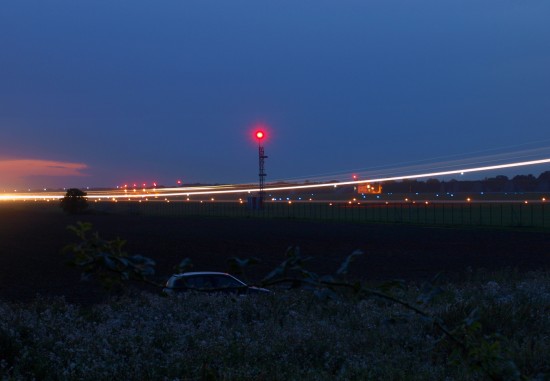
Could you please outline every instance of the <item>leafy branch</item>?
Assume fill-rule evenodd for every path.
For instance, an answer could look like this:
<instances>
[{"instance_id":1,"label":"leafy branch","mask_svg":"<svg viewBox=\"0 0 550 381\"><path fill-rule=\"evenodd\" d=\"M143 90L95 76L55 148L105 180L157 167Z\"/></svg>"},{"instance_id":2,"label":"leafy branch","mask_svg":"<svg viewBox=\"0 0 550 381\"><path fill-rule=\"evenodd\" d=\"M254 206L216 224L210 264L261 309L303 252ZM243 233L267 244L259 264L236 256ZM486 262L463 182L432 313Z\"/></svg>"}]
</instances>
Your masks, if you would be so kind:
<instances>
[{"instance_id":1,"label":"leafy branch","mask_svg":"<svg viewBox=\"0 0 550 381\"><path fill-rule=\"evenodd\" d=\"M438 276L433 281L425 283L422 288L421 292L413 303L396 296L391 292L397 289L404 290L405 284L401 281L390 281L376 288L367 287L356 281L349 281L345 279L352 262L363 253L359 251L355 251L344 260L335 275L329 275L321 276L304 268L303 264L309 261L312 257L302 257L298 247L289 247L286 252L286 259L261 281L261 286L266 287L284 284L289 284L292 288L301 286L316 290L316 295L323 298L328 297L339 297L344 289L358 299L376 297L391 302L417 314L443 334L441 340L446 337L452 346L452 358L454 365L460 361L466 362L473 373L478 373L491 380L520 380L520 373L515 363L504 355L497 336L481 336L481 323L475 309L453 329L449 329L441 319L421 308L430 304L443 290L435 284Z\"/></svg>"},{"instance_id":2,"label":"leafy branch","mask_svg":"<svg viewBox=\"0 0 550 381\"><path fill-rule=\"evenodd\" d=\"M435 285L437 278L432 282L425 283L415 301L410 302L394 294L395 290L405 290L406 286L403 281L393 281L387 282L376 288L368 287L358 281L351 281L347 279L350 267L354 261L364 253L355 250L344 260L334 275L320 275L304 267L313 257L303 257L298 247L288 247L283 262L262 279L259 286L264 287L283 285L310 290L320 299L345 297L351 296L359 300L376 297L398 305L420 316L443 335L437 342L441 343L446 339L451 349L450 364L465 362L473 373L482 375L490 380L520 380L520 374L515 363L504 356L498 336L483 335L477 310L474 310L453 329L448 328L442 319L425 310L443 290ZM155 272L155 260L139 255L129 255L122 249L126 241L117 238L113 240L105 240L99 237L98 233L91 233L92 224L79 222L74 226L67 227L79 238L80 242L68 245L64 250L74 253L72 264L83 270L82 279L89 279L96 275L107 289L121 285L122 281L137 280L158 287L163 287L149 279ZM258 258L241 259L232 257L228 262L234 273L244 275L249 267L259 262ZM187 258L174 267L177 272L187 272L192 266L191 260Z\"/></svg>"},{"instance_id":3,"label":"leafy branch","mask_svg":"<svg viewBox=\"0 0 550 381\"><path fill-rule=\"evenodd\" d=\"M158 286L160 286L149 279L154 275L156 262L150 258L140 255L129 255L122 249L126 242L119 238L111 240L107 240L100 238L97 232L92 233L92 225L88 223L77 222L76 226L72 225L67 228L74 233L81 241L68 245L64 248L64 252L72 252L74 256L70 264L83 270L81 276L82 280L89 280L94 276L98 277L105 289L112 289L120 286L122 281L135 280Z\"/></svg>"}]
</instances>

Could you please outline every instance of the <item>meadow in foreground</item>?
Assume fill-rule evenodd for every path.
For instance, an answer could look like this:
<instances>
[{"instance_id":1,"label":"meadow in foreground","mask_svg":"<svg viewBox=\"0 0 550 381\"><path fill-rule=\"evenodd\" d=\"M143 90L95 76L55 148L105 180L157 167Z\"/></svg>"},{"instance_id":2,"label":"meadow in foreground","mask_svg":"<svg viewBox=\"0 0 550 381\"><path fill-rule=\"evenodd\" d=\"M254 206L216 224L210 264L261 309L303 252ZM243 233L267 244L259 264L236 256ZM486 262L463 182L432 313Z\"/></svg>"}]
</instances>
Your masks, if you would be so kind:
<instances>
[{"instance_id":1,"label":"meadow in foreground","mask_svg":"<svg viewBox=\"0 0 550 381\"><path fill-rule=\"evenodd\" d=\"M124 379L163 380L397 380L547 379L550 375L550 275L543 272L520 274L507 271L474 277L466 283L445 284L438 296L423 304L418 297L424 291L412 283L392 292L399 299L420 307L435 319L429 319L398 303L376 297L336 296L325 298L306 290L278 291L270 295L227 296L192 293L170 298L150 293L138 293L112 298L106 303L89 306L67 304L63 299L41 300L26 304L0 303L0 375L3 380L35 379L98 380ZM442 322L466 347L460 348L433 323Z\"/></svg>"}]
</instances>

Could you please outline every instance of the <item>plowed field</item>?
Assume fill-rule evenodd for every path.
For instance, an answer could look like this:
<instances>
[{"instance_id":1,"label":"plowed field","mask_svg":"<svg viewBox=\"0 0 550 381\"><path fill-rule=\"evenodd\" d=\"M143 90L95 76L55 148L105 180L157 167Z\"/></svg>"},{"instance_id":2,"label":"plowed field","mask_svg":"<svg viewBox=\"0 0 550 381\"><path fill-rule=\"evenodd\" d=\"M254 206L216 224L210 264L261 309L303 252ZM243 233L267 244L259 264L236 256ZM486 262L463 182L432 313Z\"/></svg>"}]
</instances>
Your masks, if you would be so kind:
<instances>
[{"instance_id":1,"label":"plowed field","mask_svg":"<svg viewBox=\"0 0 550 381\"><path fill-rule=\"evenodd\" d=\"M286 248L292 245L299 246L303 255L314 257L307 267L322 274L334 272L344 258L357 248L366 254L353 264L351 276L366 280L380 280L396 278L415 280L427 279L440 272L452 278L463 276L466 269L484 269L489 271L509 268L521 271L541 269L550 270L550 231L474 228L437 228L422 226L358 224L276 219L269 220L186 217L159 217L155 216L92 214L77 216L67 216L52 208L13 207L1 206L0 211L0 299L27 301L39 295L65 296L68 301L99 301L104 296L97 284L80 281L80 271L67 265L68 256L61 253L62 247L77 240L65 227L78 221L91 222L102 237L109 239L119 236L127 241L126 248L129 253L146 255L157 261L157 281L163 281L173 272L173 267L186 257L191 258L196 271L204 270L227 271L227 258L236 257L244 258L254 256L263 261L251 269L249 276L252 281L260 279L283 260Z\"/></svg>"}]
</instances>

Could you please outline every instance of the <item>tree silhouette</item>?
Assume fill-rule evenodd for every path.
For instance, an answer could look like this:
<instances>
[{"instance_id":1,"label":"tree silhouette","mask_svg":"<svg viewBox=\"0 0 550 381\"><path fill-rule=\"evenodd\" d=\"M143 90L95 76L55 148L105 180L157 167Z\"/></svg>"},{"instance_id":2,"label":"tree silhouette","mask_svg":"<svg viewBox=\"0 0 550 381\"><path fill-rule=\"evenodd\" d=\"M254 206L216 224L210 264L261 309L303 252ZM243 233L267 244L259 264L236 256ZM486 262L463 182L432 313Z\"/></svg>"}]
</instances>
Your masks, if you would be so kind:
<instances>
[{"instance_id":1,"label":"tree silhouette","mask_svg":"<svg viewBox=\"0 0 550 381\"><path fill-rule=\"evenodd\" d=\"M84 212L88 207L87 197L87 193L79 189L75 188L71 188L67 190L66 194L61 201L60 207L68 214L78 214Z\"/></svg>"}]
</instances>

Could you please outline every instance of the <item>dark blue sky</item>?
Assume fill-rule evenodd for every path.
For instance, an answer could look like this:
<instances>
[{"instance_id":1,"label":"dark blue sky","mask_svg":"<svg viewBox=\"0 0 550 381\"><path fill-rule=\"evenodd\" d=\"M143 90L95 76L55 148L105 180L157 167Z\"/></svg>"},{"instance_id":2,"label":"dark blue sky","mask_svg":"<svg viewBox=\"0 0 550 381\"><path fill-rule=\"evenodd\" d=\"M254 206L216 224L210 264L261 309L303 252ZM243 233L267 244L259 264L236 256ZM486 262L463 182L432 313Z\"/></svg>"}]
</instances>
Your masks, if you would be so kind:
<instances>
[{"instance_id":1,"label":"dark blue sky","mask_svg":"<svg viewBox=\"0 0 550 381\"><path fill-rule=\"evenodd\" d=\"M487 150L519 150L526 144L550 147L550 2L545 0L521 1L412 1L408 0L350 1L198 1L43 1L7 0L0 3L0 187L114 186L129 182L158 182L167 185L183 182L238 182L257 181L257 147L250 137L256 123L268 125L266 168L269 180L358 171L458 155L479 155ZM544 168L521 173L541 173Z\"/></svg>"}]
</instances>

